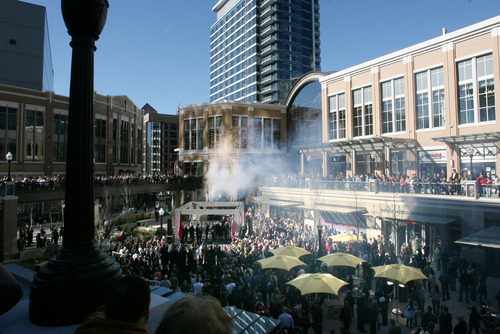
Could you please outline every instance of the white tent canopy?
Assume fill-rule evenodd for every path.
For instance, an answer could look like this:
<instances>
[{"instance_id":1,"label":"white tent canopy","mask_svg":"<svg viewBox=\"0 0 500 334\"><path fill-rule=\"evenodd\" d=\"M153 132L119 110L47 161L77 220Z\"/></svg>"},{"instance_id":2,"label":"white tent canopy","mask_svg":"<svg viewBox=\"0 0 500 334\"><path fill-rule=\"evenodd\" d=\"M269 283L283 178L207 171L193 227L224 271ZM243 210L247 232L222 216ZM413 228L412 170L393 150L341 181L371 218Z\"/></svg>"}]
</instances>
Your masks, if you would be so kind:
<instances>
[{"instance_id":1,"label":"white tent canopy","mask_svg":"<svg viewBox=\"0 0 500 334\"><path fill-rule=\"evenodd\" d=\"M189 215L191 218L191 222L196 221L200 221L202 216L215 215L231 215L234 217L236 234L238 234L244 223L244 204L241 202L189 202L175 209L175 231L178 230L180 220L182 215ZM177 240L177 232L174 232L175 237ZM183 221L183 225L188 223Z\"/></svg>"}]
</instances>

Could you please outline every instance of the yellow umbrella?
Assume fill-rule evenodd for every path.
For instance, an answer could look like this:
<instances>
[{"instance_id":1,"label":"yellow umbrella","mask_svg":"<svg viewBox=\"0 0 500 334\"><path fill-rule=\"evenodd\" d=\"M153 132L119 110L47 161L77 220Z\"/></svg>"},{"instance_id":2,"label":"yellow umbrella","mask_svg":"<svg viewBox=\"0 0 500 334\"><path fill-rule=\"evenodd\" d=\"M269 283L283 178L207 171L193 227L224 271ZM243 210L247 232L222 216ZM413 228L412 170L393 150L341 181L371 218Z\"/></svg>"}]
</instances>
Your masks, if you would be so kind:
<instances>
[{"instance_id":1,"label":"yellow umbrella","mask_svg":"<svg viewBox=\"0 0 500 334\"><path fill-rule=\"evenodd\" d=\"M256 261L262 265L262 269L280 269L289 270L297 266L304 265L306 264L295 257L283 255L274 256Z\"/></svg>"},{"instance_id":2,"label":"yellow umbrella","mask_svg":"<svg viewBox=\"0 0 500 334\"><path fill-rule=\"evenodd\" d=\"M350 254L342 253L333 253L316 259L319 261L325 262L328 266L346 266L356 268L358 264L362 262L366 262L366 261L359 258Z\"/></svg>"},{"instance_id":3,"label":"yellow umbrella","mask_svg":"<svg viewBox=\"0 0 500 334\"><path fill-rule=\"evenodd\" d=\"M338 292L340 288L348 284L346 281L341 280L330 274L323 274L317 273L315 274L303 274L292 280L286 283L295 287L300 290L302 295L314 293L326 293L338 295Z\"/></svg>"},{"instance_id":4,"label":"yellow umbrella","mask_svg":"<svg viewBox=\"0 0 500 334\"><path fill-rule=\"evenodd\" d=\"M296 257L298 258L304 255L306 255L311 254L311 253L304 249L299 247L291 246L284 246L270 251L276 256L277 255L283 255Z\"/></svg>"},{"instance_id":5,"label":"yellow umbrella","mask_svg":"<svg viewBox=\"0 0 500 334\"><path fill-rule=\"evenodd\" d=\"M335 236L330 236L330 239L335 242L354 242L360 240L365 240L362 238L357 235L356 235L349 233L343 233L345 234L333 235Z\"/></svg>"},{"instance_id":6,"label":"yellow umbrella","mask_svg":"<svg viewBox=\"0 0 500 334\"><path fill-rule=\"evenodd\" d=\"M398 281L404 284L410 281L420 279L428 279L422 272L420 269L412 267L399 264L392 264L388 265L382 266L377 266L372 268L375 272L374 277L381 277Z\"/></svg>"}]
</instances>

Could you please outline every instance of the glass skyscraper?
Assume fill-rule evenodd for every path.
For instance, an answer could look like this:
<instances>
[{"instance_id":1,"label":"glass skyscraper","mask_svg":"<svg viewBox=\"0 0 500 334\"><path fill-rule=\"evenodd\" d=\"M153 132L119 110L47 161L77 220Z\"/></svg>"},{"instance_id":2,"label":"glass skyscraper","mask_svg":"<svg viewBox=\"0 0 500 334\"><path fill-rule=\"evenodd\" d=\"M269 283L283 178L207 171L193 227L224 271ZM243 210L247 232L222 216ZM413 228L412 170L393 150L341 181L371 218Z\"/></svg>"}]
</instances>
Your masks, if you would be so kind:
<instances>
[{"instance_id":1,"label":"glass skyscraper","mask_svg":"<svg viewBox=\"0 0 500 334\"><path fill-rule=\"evenodd\" d=\"M0 36L2 41L0 45L0 83L42 91L54 91L54 71L52 61L47 16L45 7L15 0L0 0Z\"/></svg>"},{"instance_id":2,"label":"glass skyscraper","mask_svg":"<svg viewBox=\"0 0 500 334\"><path fill-rule=\"evenodd\" d=\"M228 100L273 103L282 103L296 79L308 72L320 69L320 61L319 0L221 0L212 8L217 14L217 22L211 27L210 76L210 101Z\"/></svg>"}]
</instances>

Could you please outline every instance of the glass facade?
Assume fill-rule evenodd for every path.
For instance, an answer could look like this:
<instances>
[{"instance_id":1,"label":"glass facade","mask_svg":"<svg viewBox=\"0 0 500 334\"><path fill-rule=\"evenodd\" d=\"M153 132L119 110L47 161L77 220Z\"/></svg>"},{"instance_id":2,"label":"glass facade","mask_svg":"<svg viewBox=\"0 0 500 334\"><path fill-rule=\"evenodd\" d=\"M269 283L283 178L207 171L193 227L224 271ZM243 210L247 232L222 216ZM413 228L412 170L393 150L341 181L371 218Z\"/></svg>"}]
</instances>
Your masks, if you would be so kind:
<instances>
[{"instance_id":1,"label":"glass facade","mask_svg":"<svg viewBox=\"0 0 500 334\"><path fill-rule=\"evenodd\" d=\"M459 124L466 124L491 121L495 120L494 78L493 67L493 57L491 53L483 56L475 57L457 63L458 77L459 107Z\"/></svg>"},{"instance_id":2,"label":"glass facade","mask_svg":"<svg viewBox=\"0 0 500 334\"><path fill-rule=\"evenodd\" d=\"M443 66L437 68L424 71L415 74L416 99L417 103L417 129L425 129L445 126L445 103L444 80Z\"/></svg>"},{"instance_id":3,"label":"glass facade","mask_svg":"<svg viewBox=\"0 0 500 334\"><path fill-rule=\"evenodd\" d=\"M254 0L242 0L234 2L229 2L223 6L233 6L229 9L223 7L219 12L223 14L211 28L210 79L210 101L227 100L274 103L283 102L295 81L304 74L313 70L320 70L319 7L318 0L302 0L296 1L272 0L262 2Z\"/></svg>"},{"instance_id":4,"label":"glass facade","mask_svg":"<svg viewBox=\"0 0 500 334\"><path fill-rule=\"evenodd\" d=\"M319 82L311 82L302 88L293 101L289 109L287 118L288 124L288 131L287 140L289 147L293 146L311 144L317 144L321 143L321 112L322 108L321 99L321 86Z\"/></svg>"},{"instance_id":5,"label":"glass facade","mask_svg":"<svg viewBox=\"0 0 500 334\"><path fill-rule=\"evenodd\" d=\"M44 111L30 110L26 110L25 123L25 129L24 136L25 134L24 147L24 161L43 161L44 157L45 129L45 118L44 120L45 113Z\"/></svg>"},{"instance_id":6,"label":"glass facade","mask_svg":"<svg viewBox=\"0 0 500 334\"><path fill-rule=\"evenodd\" d=\"M11 152L13 155L13 160L16 161L17 153L16 149L17 147L17 119L18 109L4 105L0 105L0 160L5 160L6 153Z\"/></svg>"},{"instance_id":7,"label":"glass facade","mask_svg":"<svg viewBox=\"0 0 500 334\"><path fill-rule=\"evenodd\" d=\"M66 150L68 130L68 115L62 114L54 114L53 119L53 131L52 152L53 162L66 162ZM96 136L98 135L96 128ZM99 140L96 137L96 142ZM105 137L104 142L105 144ZM96 161L97 163L97 156ZM97 129L97 123L96 126Z\"/></svg>"}]
</instances>

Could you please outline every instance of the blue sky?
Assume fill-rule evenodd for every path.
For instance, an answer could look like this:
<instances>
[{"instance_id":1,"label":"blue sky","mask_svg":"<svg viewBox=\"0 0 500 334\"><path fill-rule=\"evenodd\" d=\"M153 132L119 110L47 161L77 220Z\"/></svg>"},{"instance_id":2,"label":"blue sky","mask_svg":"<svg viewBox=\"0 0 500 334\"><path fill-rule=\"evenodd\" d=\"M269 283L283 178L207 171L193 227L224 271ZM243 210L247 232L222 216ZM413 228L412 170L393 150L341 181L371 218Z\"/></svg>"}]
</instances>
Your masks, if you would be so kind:
<instances>
[{"instance_id":1,"label":"blue sky","mask_svg":"<svg viewBox=\"0 0 500 334\"><path fill-rule=\"evenodd\" d=\"M159 0L109 0L110 4L107 21L100 38L96 43L94 88L101 95L128 95L139 108L148 102L162 114L175 114L178 106L209 102L209 42L210 26L215 22L216 14L211 10L217 0L187 0L181 1ZM430 39L441 35L443 26L450 32L487 19L500 14L500 0L320 0L321 45L322 70L326 72L343 69ZM68 95L71 61L70 39L62 18L59 0L23 0L47 7L52 54L55 74L55 90L57 94Z\"/></svg>"}]
</instances>

